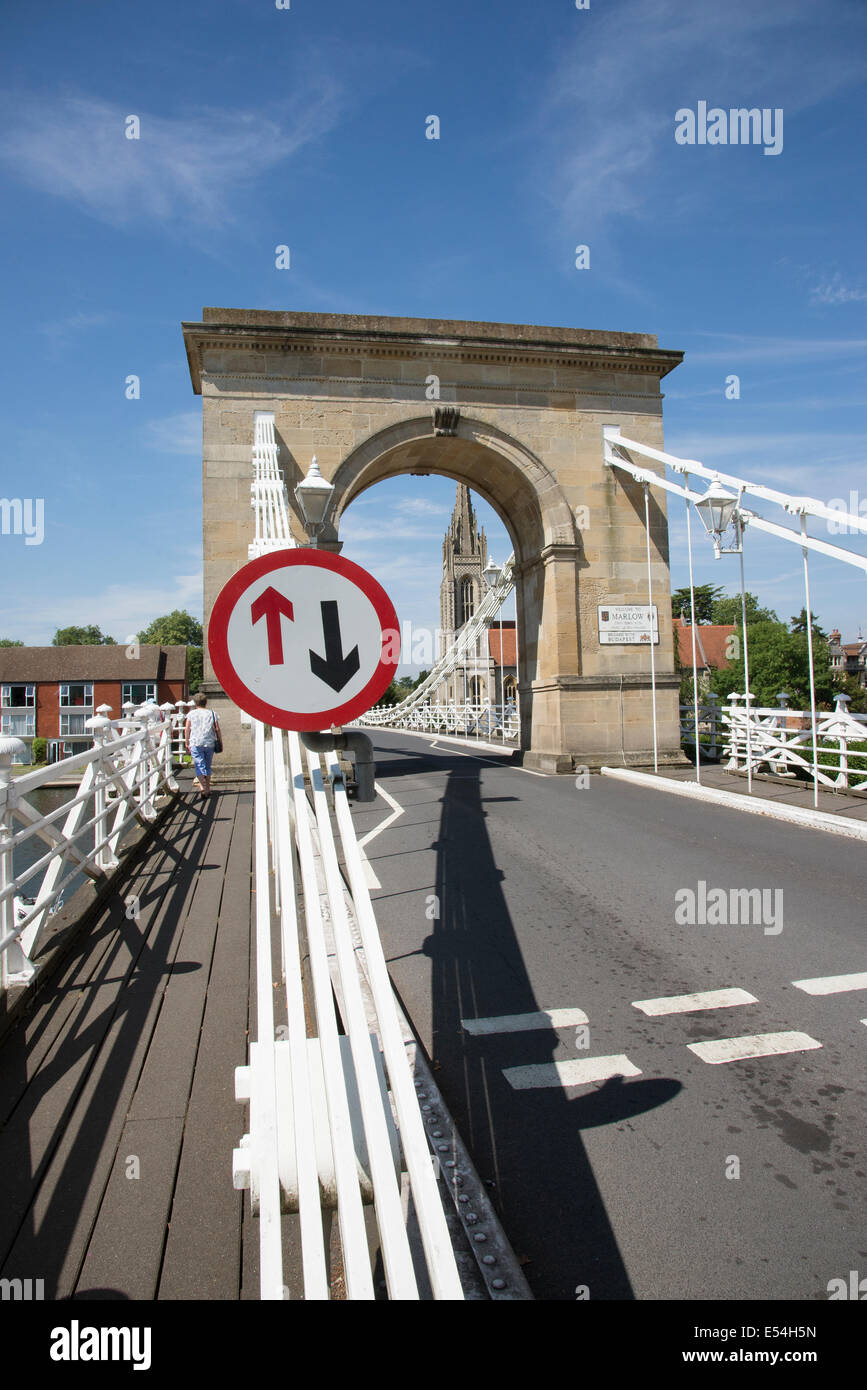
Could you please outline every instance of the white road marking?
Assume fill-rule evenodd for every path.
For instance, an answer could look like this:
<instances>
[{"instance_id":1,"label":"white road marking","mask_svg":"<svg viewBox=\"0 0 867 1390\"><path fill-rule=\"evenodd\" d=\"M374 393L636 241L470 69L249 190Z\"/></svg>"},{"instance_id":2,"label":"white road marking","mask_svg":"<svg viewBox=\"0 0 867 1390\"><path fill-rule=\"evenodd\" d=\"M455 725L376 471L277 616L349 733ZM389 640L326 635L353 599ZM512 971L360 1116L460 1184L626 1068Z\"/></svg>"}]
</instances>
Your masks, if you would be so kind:
<instances>
[{"instance_id":1,"label":"white road marking","mask_svg":"<svg viewBox=\"0 0 867 1390\"><path fill-rule=\"evenodd\" d=\"M547 1087L565 1087L582 1085L619 1076L637 1076L643 1074L624 1054L563 1061L503 1069L503 1075L514 1089L531 1089Z\"/></svg>"},{"instance_id":2,"label":"white road marking","mask_svg":"<svg viewBox=\"0 0 867 1390\"><path fill-rule=\"evenodd\" d=\"M486 1035L560 1028L585 1024L589 1022L587 1014L578 1008L563 1008L512 1015L462 1020L462 1025L468 1033L476 1035Z\"/></svg>"},{"instance_id":3,"label":"white road marking","mask_svg":"<svg viewBox=\"0 0 867 1390\"><path fill-rule=\"evenodd\" d=\"M359 847L363 848L393 823L398 818L405 813L405 809L387 792L383 788L379 783L375 783L375 789L392 809L392 813L388 816L378 825L358 841Z\"/></svg>"},{"instance_id":4,"label":"white road marking","mask_svg":"<svg viewBox=\"0 0 867 1390\"><path fill-rule=\"evenodd\" d=\"M740 988L730 988L721 990L696 993L678 996L662 997L633 1002L632 1006L649 1016L659 1016L711 1009L731 1007L758 1002L755 996Z\"/></svg>"},{"instance_id":5,"label":"white road marking","mask_svg":"<svg viewBox=\"0 0 867 1390\"><path fill-rule=\"evenodd\" d=\"M867 972L844 975L812 978L793 981L794 986L811 995L825 995L849 991L867 989Z\"/></svg>"},{"instance_id":6,"label":"white road marking","mask_svg":"<svg viewBox=\"0 0 867 1390\"><path fill-rule=\"evenodd\" d=\"M777 1032L768 1034L750 1035L708 1041L686 1045L702 1060L711 1064L716 1064L821 1048L822 1044L805 1033L797 1032Z\"/></svg>"},{"instance_id":7,"label":"white road marking","mask_svg":"<svg viewBox=\"0 0 867 1390\"><path fill-rule=\"evenodd\" d=\"M495 766L520 771L528 775L546 778L558 774L547 774L526 768L508 761L489 759L478 753L473 753L454 747L445 748L440 745L437 738L419 731L400 730L401 733L409 733L413 736L429 740L433 738L430 747L439 751L458 754L458 756L473 757L477 760L489 763ZM459 739L451 740L446 740L452 743L459 743L464 741ZM492 745L483 745L483 747L490 747L494 751Z\"/></svg>"},{"instance_id":8,"label":"white road marking","mask_svg":"<svg viewBox=\"0 0 867 1390\"><path fill-rule=\"evenodd\" d=\"M374 870L363 849L359 845L361 860L367 886L369 890L379 890L382 886Z\"/></svg>"}]
</instances>

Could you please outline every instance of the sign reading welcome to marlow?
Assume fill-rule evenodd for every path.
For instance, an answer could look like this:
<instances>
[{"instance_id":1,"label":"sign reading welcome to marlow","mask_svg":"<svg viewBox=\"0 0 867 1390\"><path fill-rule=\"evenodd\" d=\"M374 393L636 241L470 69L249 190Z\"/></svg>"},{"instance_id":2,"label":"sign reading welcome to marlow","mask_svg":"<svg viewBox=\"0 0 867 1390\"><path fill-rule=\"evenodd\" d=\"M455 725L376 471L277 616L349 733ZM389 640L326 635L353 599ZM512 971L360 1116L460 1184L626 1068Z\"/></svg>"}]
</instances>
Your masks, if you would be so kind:
<instances>
[{"instance_id":1,"label":"sign reading welcome to marlow","mask_svg":"<svg viewBox=\"0 0 867 1390\"><path fill-rule=\"evenodd\" d=\"M599 643L603 645L620 644L650 644L651 607L643 605L602 604L598 606ZM658 645L659 639L657 605L652 605L652 618L653 643Z\"/></svg>"}]
</instances>

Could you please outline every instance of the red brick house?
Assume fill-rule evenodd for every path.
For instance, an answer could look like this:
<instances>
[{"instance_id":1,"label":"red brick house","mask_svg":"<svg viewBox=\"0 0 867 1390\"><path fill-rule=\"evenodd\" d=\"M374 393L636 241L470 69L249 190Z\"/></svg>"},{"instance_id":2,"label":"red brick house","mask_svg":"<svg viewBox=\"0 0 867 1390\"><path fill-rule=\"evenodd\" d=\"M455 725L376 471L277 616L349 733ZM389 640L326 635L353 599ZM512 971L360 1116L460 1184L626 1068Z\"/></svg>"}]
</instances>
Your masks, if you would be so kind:
<instances>
[{"instance_id":1,"label":"red brick house","mask_svg":"<svg viewBox=\"0 0 867 1390\"><path fill-rule=\"evenodd\" d=\"M132 700L137 706L148 700L160 704L188 698L188 650L186 646L139 646L137 656L126 655L129 649L123 645L93 646L8 647L0 650L0 733L20 737L29 747L35 737L48 739L48 761L54 761L91 748L92 739L84 724L103 703L111 707L111 718L121 718L123 704Z\"/></svg>"}]
</instances>

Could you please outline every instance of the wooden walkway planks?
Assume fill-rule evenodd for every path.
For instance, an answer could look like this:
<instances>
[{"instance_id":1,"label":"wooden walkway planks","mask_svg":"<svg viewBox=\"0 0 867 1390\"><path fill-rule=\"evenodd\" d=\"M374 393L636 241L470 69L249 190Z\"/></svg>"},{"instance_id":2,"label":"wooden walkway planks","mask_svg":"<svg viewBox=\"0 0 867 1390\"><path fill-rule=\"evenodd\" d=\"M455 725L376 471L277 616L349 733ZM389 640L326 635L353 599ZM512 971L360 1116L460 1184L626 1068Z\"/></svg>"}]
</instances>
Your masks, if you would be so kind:
<instances>
[{"instance_id":1,"label":"wooden walkway planks","mask_svg":"<svg viewBox=\"0 0 867 1390\"><path fill-rule=\"evenodd\" d=\"M206 802L179 802L157 832L123 895L139 897L139 920L127 920L121 899L107 906L56 982L35 999L31 1012L0 1047L0 1158L6 1178L6 1200L0 1207L0 1270L4 1277L44 1277L46 1297L146 1298L161 1297L238 1298L243 1197L231 1189L231 1152L241 1133L243 1113L233 1100L233 1068L246 1060L250 930L251 793L224 790Z\"/></svg>"}]
</instances>

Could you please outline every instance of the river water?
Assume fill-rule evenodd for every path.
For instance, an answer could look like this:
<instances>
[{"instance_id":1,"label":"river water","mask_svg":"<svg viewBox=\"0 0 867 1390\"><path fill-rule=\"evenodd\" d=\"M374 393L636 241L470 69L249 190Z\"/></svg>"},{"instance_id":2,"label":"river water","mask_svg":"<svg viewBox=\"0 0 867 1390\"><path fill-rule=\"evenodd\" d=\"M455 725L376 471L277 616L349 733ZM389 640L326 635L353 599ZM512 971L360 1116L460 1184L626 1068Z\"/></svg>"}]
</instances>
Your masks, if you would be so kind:
<instances>
[{"instance_id":1,"label":"river water","mask_svg":"<svg viewBox=\"0 0 867 1390\"><path fill-rule=\"evenodd\" d=\"M75 787L43 788L34 789L26 799L40 814L45 815L70 801L77 791ZM39 836L33 836L13 850L13 869L16 879L20 880L23 874L49 850L48 846ZM21 896L27 898L37 897L45 871L44 867L22 885ZM75 871L62 890L62 901L67 903L86 880L85 875ZM79 848L85 852L93 845L93 829L83 835ZM85 821L93 816L93 803L90 799L86 806ZM52 823L57 831L62 831L64 817L59 817ZM17 820L14 828L16 832L24 827ZM64 873L70 873L70 866L66 865Z\"/></svg>"}]
</instances>

